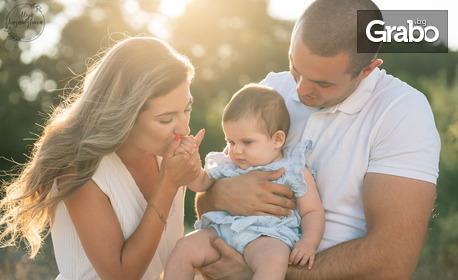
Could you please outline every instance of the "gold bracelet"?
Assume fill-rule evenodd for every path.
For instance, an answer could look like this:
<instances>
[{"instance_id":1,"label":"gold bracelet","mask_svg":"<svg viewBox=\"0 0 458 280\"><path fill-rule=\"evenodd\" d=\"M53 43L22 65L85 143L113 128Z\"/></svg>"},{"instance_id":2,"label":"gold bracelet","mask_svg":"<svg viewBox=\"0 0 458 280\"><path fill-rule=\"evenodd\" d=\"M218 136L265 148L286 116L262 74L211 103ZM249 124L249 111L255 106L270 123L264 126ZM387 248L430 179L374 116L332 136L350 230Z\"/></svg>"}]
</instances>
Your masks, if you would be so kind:
<instances>
[{"instance_id":1,"label":"gold bracelet","mask_svg":"<svg viewBox=\"0 0 458 280\"><path fill-rule=\"evenodd\" d=\"M164 217L157 209L153 204L149 203L147 203L147 206L150 207L155 210L159 217L164 223L166 225L167 223L165 218Z\"/></svg>"}]
</instances>

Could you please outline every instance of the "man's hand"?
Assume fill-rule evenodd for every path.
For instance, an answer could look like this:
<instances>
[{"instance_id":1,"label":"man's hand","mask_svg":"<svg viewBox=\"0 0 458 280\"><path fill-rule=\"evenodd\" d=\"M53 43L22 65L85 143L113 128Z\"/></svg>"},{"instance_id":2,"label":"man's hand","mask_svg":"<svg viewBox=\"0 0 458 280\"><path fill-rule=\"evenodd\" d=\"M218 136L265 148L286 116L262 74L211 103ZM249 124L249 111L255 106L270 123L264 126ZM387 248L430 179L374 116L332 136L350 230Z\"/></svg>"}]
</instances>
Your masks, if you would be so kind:
<instances>
[{"instance_id":1,"label":"man's hand","mask_svg":"<svg viewBox=\"0 0 458 280\"><path fill-rule=\"evenodd\" d=\"M273 171L254 171L238 176L219 180L204 194L198 195L196 202L198 216L208 211L221 210L226 211L235 216L267 215L271 215L279 217L291 215L291 210L296 209L296 204L292 199L294 195L293 191L287 186L270 182L277 179L284 173L284 169L283 168Z\"/></svg>"},{"instance_id":2,"label":"man's hand","mask_svg":"<svg viewBox=\"0 0 458 280\"><path fill-rule=\"evenodd\" d=\"M210 280L237 280L252 279L252 273L248 267L242 255L234 249L228 245L222 238L216 238L212 243L213 247L219 251L222 257L217 261L211 264L205 266L199 269L205 279Z\"/></svg>"}]
</instances>

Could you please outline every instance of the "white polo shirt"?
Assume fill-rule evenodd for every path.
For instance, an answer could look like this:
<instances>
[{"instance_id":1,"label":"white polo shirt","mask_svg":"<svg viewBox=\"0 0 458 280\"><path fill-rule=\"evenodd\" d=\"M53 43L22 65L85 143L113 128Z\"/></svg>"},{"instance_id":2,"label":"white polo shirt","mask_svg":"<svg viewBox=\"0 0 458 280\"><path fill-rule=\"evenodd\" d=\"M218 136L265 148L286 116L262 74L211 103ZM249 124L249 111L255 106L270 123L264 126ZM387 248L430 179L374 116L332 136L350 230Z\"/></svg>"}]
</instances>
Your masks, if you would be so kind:
<instances>
[{"instance_id":1,"label":"white polo shirt","mask_svg":"<svg viewBox=\"0 0 458 280\"><path fill-rule=\"evenodd\" d=\"M293 145L302 140L311 140L313 149L308 159L308 167L317 172L317 187L325 210L326 218L325 232L318 252L340 243L363 236L367 233L362 196L364 175L368 172L389 174L437 183L440 141L430 106L425 96L414 88L376 68L372 73L361 82L353 93L342 102L329 108L319 109L308 107L301 103L297 95L295 82L290 72L270 73L261 83L272 87L280 93L284 98L291 117L291 125L286 145Z\"/></svg>"}]
</instances>

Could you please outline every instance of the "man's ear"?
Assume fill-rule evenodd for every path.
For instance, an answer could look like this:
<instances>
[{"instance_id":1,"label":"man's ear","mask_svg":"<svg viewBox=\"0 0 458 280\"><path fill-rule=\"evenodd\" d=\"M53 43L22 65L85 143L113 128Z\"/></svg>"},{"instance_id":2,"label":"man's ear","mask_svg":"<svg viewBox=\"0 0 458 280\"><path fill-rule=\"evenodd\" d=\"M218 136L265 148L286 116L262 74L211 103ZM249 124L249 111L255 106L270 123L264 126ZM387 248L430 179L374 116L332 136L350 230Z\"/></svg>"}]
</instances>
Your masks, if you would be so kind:
<instances>
[{"instance_id":1,"label":"man's ear","mask_svg":"<svg viewBox=\"0 0 458 280\"><path fill-rule=\"evenodd\" d=\"M383 62L381 59L375 59L366 67L361 71L358 78L360 81L367 77L376 67L380 66Z\"/></svg>"},{"instance_id":2,"label":"man's ear","mask_svg":"<svg viewBox=\"0 0 458 280\"><path fill-rule=\"evenodd\" d=\"M281 149L284 144L286 140L286 136L284 132L280 130L278 130L273 134L272 139L274 142L274 147L277 148Z\"/></svg>"}]
</instances>

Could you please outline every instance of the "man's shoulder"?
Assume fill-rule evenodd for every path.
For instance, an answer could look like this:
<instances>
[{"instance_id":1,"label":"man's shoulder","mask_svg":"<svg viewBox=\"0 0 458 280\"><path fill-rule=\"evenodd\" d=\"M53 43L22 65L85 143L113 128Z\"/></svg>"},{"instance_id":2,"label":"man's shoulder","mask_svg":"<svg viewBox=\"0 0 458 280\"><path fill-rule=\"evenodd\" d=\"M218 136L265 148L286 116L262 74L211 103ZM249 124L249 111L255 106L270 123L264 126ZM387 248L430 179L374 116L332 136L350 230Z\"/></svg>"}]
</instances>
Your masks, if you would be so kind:
<instances>
[{"instance_id":1,"label":"man's shoulder","mask_svg":"<svg viewBox=\"0 0 458 280\"><path fill-rule=\"evenodd\" d=\"M285 71L281 72L269 72L264 81L268 81L273 82L278 81L276 82L282 81L289 80L287 79L292 79L294 80L290 72L288 71Z\"/></svg>"},{"instance_id":2,"label":"man's shoulder","mask_svg":"<svg viewBox=\"0 0 458 280\"><path fill-rule=\"evenodd\" d=\"M379 74L378 80L374 90L374 101L380 105L388 106L396 104L406 104L409 108L418 107L429 107L429 104L424 94L415 88L403 81L393 76L388 74L382 69Z\"/></svg>"},{"instance_id":3,"label":"man's shoulder","mask_svg":"<svg viewBox=\"0 0 458 280\"><path fill-rule=\"evenodd\" d=\"M271 72L267 75L265 79L260 82L260 84L261 84L272 87L274 89L278 92L283 96L292 90L295 90L296 85L293 77L289 71L286 71L282 72Z\"/></svg>"}]
</instances>

